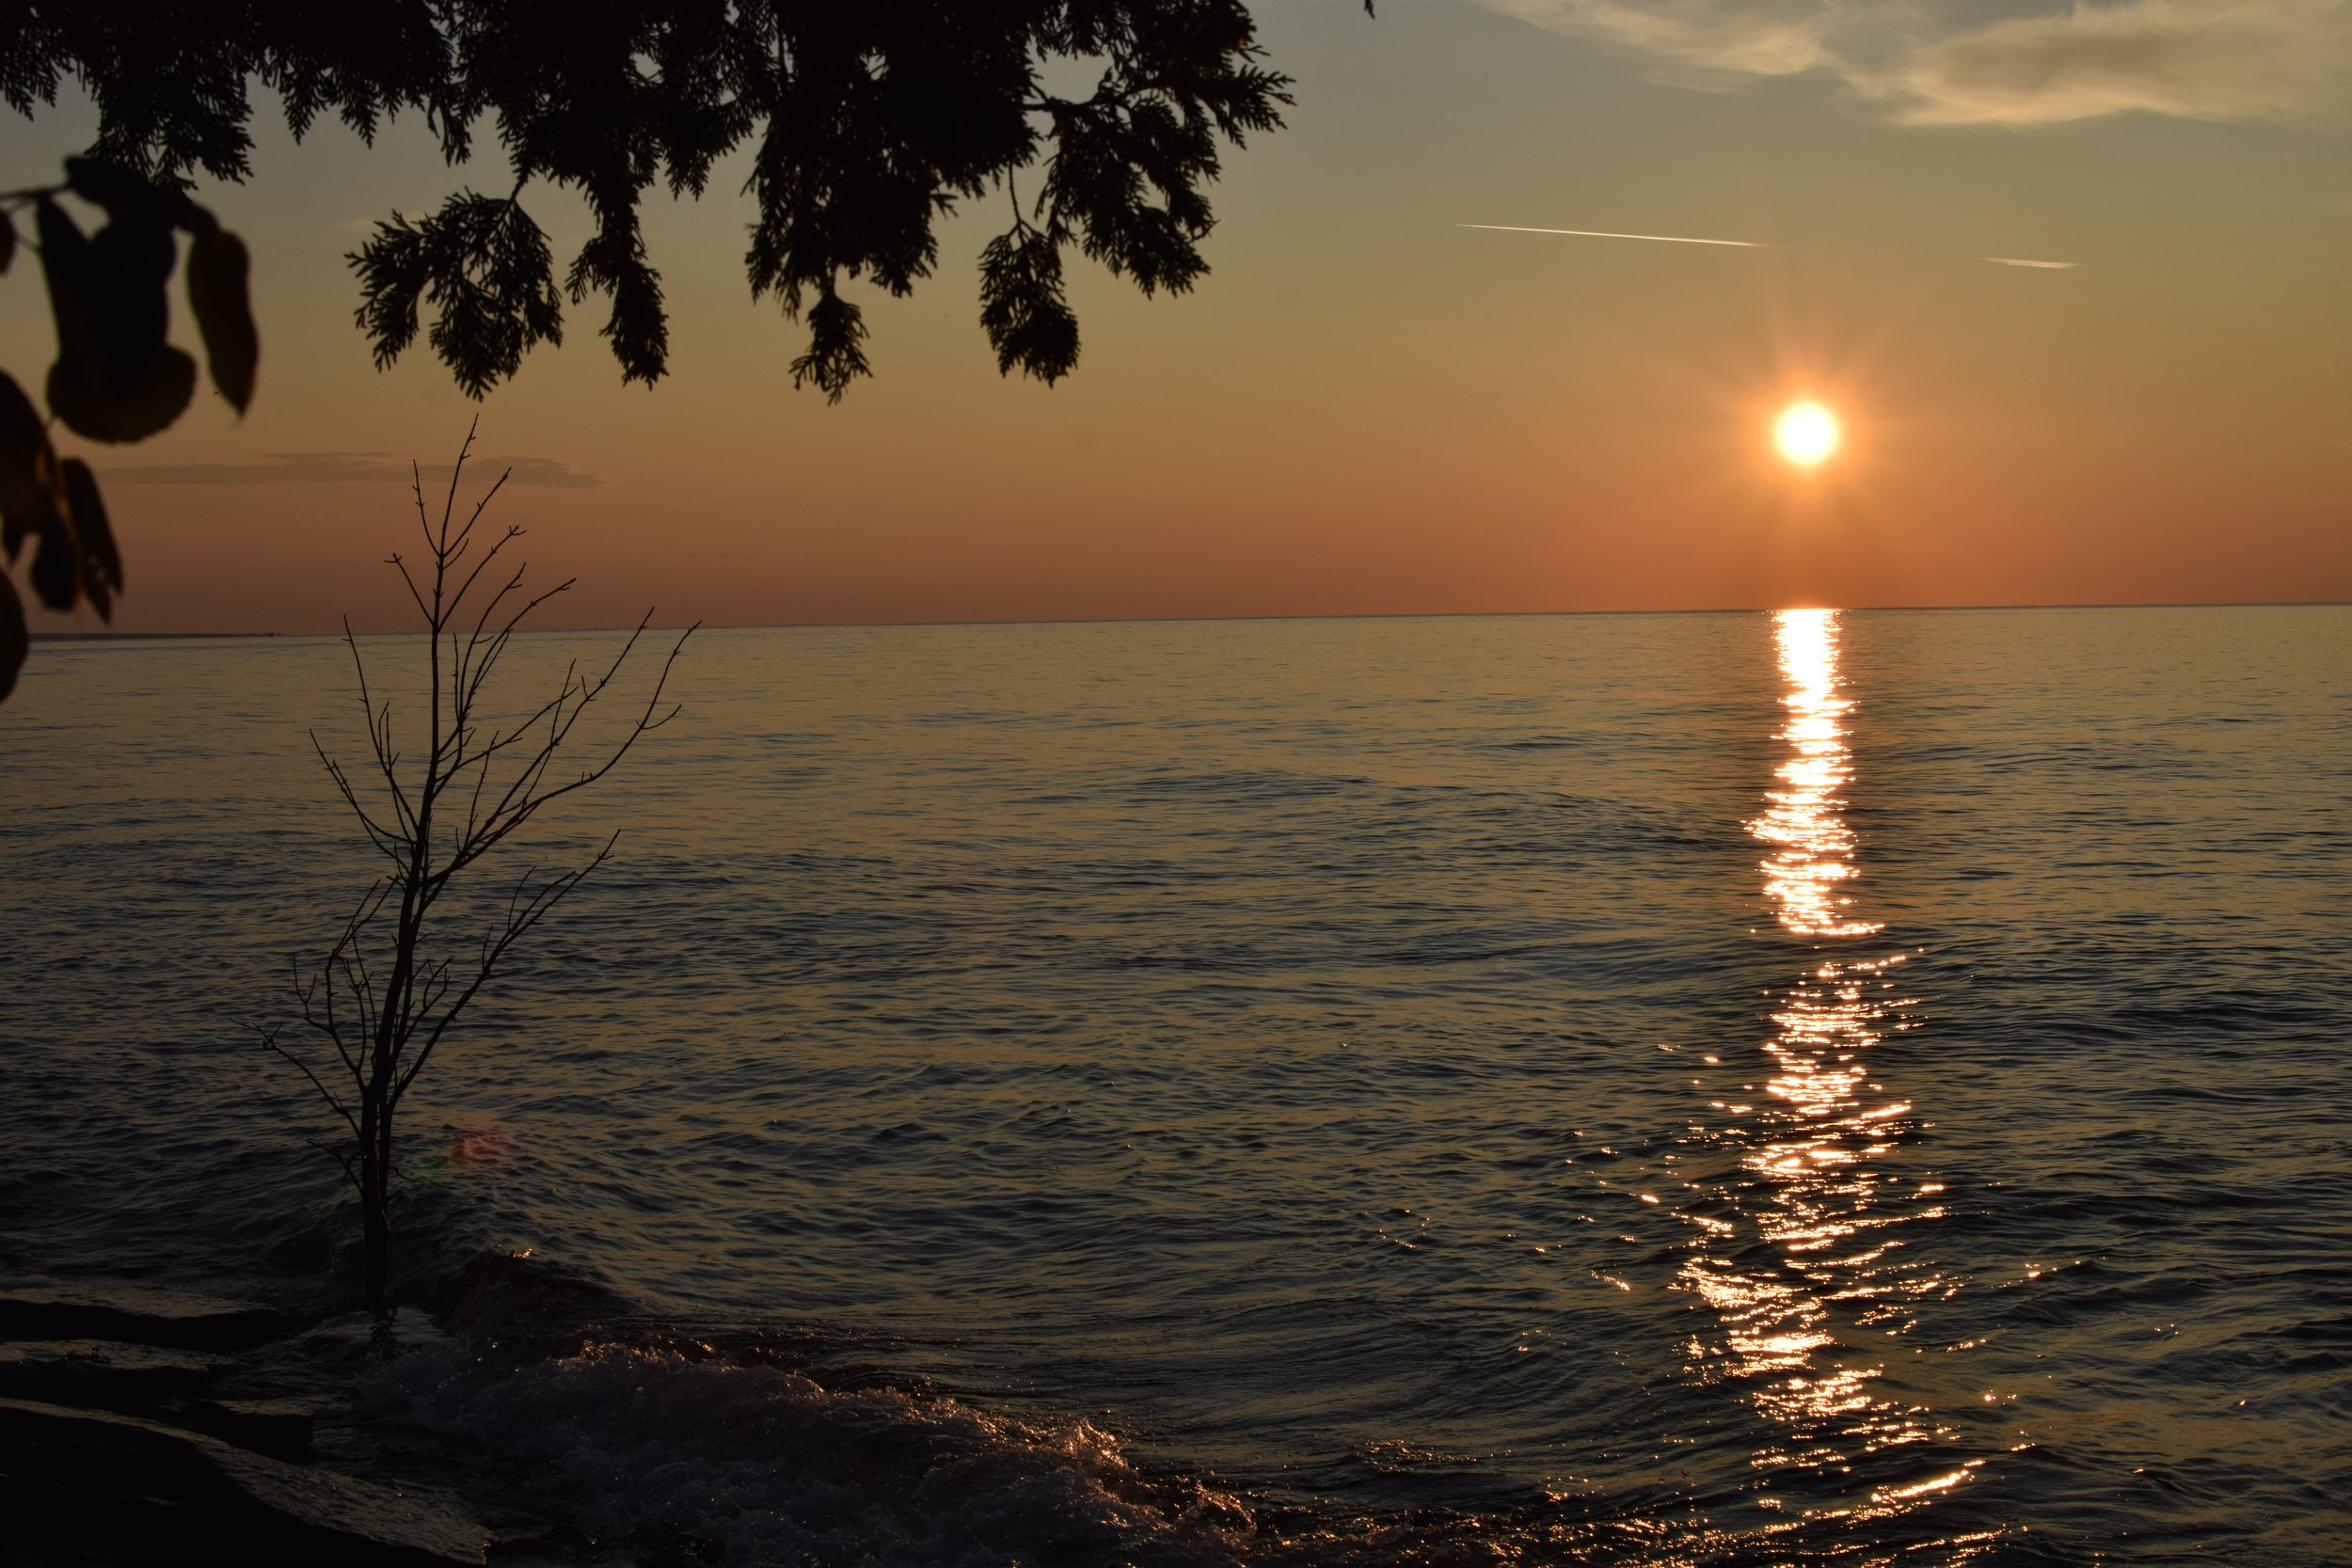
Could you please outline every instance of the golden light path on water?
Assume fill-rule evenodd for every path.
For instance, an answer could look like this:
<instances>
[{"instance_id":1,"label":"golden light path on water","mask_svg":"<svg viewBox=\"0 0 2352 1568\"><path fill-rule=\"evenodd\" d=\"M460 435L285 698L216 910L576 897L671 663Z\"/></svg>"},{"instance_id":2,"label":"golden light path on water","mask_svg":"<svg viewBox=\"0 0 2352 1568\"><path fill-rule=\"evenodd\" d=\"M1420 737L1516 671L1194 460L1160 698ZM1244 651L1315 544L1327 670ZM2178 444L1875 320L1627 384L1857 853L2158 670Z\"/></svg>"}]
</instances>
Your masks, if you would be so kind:
<instances>
[{"instance_id":1,"label":"golden light path on water","mask_svg":"<svg viewBox=\"0 0 2352 1568\"><path fill-rule=\"evenodd\" d=\"M1771 849L1760 866L1764 891L1782 928L1812 944L1812 966L1774 997L1773 1034L1764 1046L1772 1070L1756 1103L1714 1102L1742 1149L1739 1220L1693 1216L1705 1232L1682 1277L1715 1310L1723 1342L1692 1346L1702 1376L1742 1386L1777 1436L1754 1457L1768 1494L1776 1474L1811 1472L1810 1496L1822 1497L1819 1478L1856 1472L1858 1494L1810 1507L1814 1517L1882 1518L1915 1508L1964 1481L1973 1465L1915 1471L1885 1453L1935 1436L1933 1412L1882 1391L1887 1356L1911 1354L1902 1338L1914 1301L1945 1288L1934 1275L1898 1258L1900 1226L1935 1215L1935 1184L1899 1185L1888 1166L1913 1110L1872 1077L1871 1049L1900 1024L1890 976L1902 956L1851 952L1883 927L1855 913L1856 841L1844 815L1852 768L1836 610L1795 609L1775 617L1786 755L1750 832Z\"/></svg>"}]
</instances>

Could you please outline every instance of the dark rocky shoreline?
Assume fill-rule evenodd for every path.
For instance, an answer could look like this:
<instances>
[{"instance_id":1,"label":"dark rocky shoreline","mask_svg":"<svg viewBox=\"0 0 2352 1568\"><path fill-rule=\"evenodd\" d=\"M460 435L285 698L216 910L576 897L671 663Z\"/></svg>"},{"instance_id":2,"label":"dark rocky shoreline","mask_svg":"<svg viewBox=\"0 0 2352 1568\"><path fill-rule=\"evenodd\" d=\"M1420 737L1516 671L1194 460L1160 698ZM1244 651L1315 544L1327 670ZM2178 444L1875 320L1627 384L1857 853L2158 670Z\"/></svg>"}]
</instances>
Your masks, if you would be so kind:
<instances>
[{"instance_id":1,"label":"dark rocky shoreline","mask_svg":"<svg viewBox=\"0 0 2352 1568\"><path fill-rule=\"evenodd\" d=\"M22 1279L0 1282L0 1502L10 1520L11 1561L75 1568L151 1562L328 1562L360 1568L434 1568L562 1559L568 1554L532 1532L496 1534L461 1501L439 1488L386 1483L317 1460L317 1405L276 1395L271 1363L317 1356L319 1336L371 1343L378 1355L394 1349L363 1322L335 1322L289 1338L277 1313L261 1306L140 1282Z\"/></svg>"}]
</instances>

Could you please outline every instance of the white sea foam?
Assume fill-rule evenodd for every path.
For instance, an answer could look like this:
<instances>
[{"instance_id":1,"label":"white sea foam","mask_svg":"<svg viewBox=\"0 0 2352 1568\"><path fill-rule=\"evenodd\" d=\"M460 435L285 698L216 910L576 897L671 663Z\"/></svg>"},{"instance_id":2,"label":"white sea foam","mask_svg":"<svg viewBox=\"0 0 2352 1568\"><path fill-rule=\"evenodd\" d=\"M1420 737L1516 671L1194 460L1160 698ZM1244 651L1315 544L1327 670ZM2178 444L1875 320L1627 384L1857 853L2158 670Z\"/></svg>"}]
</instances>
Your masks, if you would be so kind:
<instances>
[{"instance_id":1,"label":"white sea foam","mask_svg":"<svg viewBox=\"0 0 2352 1568\"><path fill-rule=\"evenodd\" d=\"M1242 1560L1252 1520L1240 1502L1195 1484L1152 1483L1125 1461L1114 1437L1086 1421L1044 1427L985 1413L952 1400L885 1391L833 1392L797 1372L606 1344L516 1370L495 1369L460 1345L409 1356L382 1374L377 1391L409 1423L472 1441L520 1464L530 1493L568 1511L582 1528L620 1544L682 1543L731 1564L840 1562L954 1568L1038 1563L1232 1564Z\"/></svg>"}]
</instances>

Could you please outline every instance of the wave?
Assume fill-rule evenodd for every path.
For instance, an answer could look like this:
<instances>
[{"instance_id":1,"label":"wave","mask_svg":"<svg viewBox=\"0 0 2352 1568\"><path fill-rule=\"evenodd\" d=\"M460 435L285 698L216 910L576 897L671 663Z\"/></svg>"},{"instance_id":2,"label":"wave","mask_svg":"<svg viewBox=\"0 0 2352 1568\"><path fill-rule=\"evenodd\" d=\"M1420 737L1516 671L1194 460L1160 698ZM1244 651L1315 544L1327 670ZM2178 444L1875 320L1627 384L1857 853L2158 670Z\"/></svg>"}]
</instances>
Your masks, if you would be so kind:
<instances>
[{"instance_id":1,"label":"wave","mask_svg":"<svg viewBox=\"0 0 2352 1568\"><path fill-rule=\"evenodd\" d=\"M691 1560L744 1564L850 1563L954 1568L1122 1563L1143 1568L1226 1568L1246 1561L1255 1521L1241 1501L1191 1481L1150 1479L1126 1460L1116 1438L1084 1419L1048 1425L985 1412L950 1398L896 1389L831 1390L789 1368L720 1358L699 1341L668 1346L591 1341L573 1354L506 1366L476 1345L451 1341L401 1359L379 1375L373 1394L408 1425L480 1446L517 1467L528 1493L562 1506L584 1530L637 1549L656 1546Z\"/></svg>"}]
</instances>

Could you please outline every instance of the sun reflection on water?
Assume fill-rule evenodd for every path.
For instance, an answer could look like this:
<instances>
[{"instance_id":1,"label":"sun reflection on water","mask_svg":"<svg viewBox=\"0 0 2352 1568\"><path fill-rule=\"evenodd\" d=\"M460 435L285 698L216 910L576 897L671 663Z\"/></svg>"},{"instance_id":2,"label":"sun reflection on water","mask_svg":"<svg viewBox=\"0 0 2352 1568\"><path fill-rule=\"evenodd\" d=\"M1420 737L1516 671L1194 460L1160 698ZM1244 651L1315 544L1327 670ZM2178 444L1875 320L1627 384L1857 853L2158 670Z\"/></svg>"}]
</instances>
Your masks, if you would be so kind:
<instances>
[{"instance_id":1,"label":"sun reflection on water","mask_svg":"<svg viewBox=\"0 0 2352 1568\"><path fill-rule=\"evenodd\" d=\"M1881 926L1846 917L1851 899L1842 885L1854 875L1854 838L1842 817L1843 790L1852 771L1842 719L1852 704L1839 693L1836 610L1798 610L1779 612L1775 622L1780 666L1788 689L1782 700L1788 717L1780 734L1790 752L1776 774L1786 787L1766 792L1772 809L1749 827L1752 834L1775 847L1762 865L1766 890L1785 928L1799 935L1846 937L1875 933Z\"/></svg>"},{"instance_id":2,"label":"sun reflection on water","mask_svg":"<svg viewBox=\"0 0 2352 1568\"><path fill-rule=\"evenodd\" d=\"M1732 1117L1722 1137L1742 1152L1733 1186L1740 1221L1703 1225L1681 1277L1715 1312L1721 1342L1692 1344L1698 1375L1743 1387L1775 1433L1753 1459L1761 1484L1776 1490L1791 1473L1854 1480L1812 1487L1819 1517L1881 1517L1920 1507L1963 1481L1972 1465L1936 1465L1922 1449L1914 1466L1888 1452L1929 1443L1937 1435L1932 1411L1886 1391L1886 1358L1902 1353L1913 1303L1942 1288L1934 1274L1902 1259L1900 1227L1941 1212L1922 1204L1932 1188L1897 1183L1888 1164L1912 1128L1912 1106L1873 1079L1871 1049L1904 1022L1893 975L1903 955L1851 951L1883 927L1855 914L1856 839L1844 816L1853 765L1847 732L1852 703L1840 683L1837 612L1801 609L1775 617L1787 755L1749 832L1771 850L1758 868L1779 927L1814 948L1807 969L1774 996L1764 1097L1756 1106L1715 1104Z\"/></svg>"}]
</instances>

